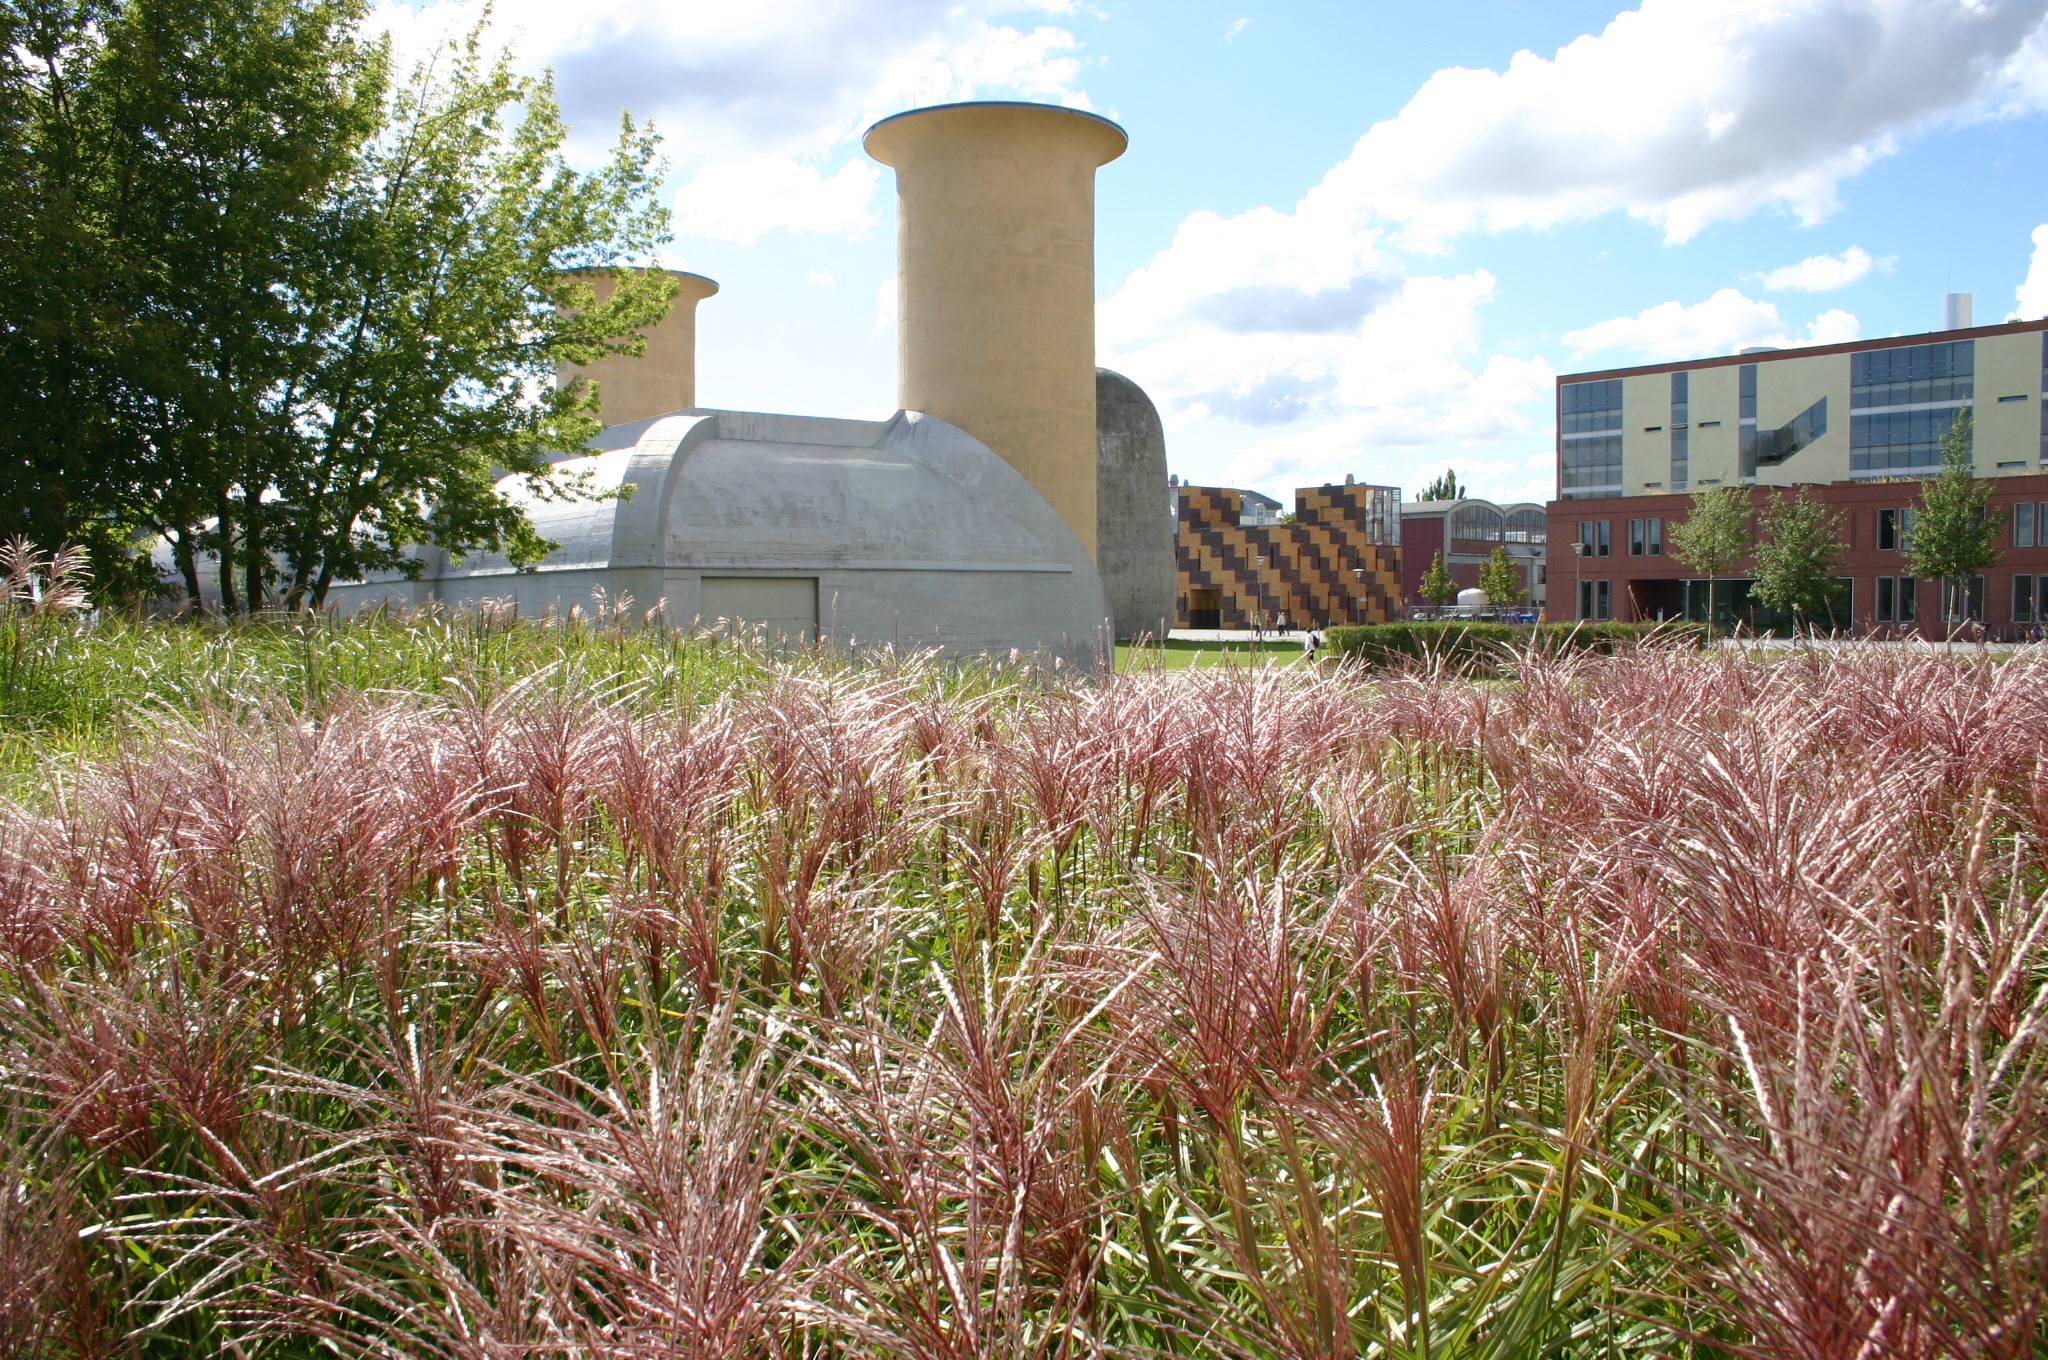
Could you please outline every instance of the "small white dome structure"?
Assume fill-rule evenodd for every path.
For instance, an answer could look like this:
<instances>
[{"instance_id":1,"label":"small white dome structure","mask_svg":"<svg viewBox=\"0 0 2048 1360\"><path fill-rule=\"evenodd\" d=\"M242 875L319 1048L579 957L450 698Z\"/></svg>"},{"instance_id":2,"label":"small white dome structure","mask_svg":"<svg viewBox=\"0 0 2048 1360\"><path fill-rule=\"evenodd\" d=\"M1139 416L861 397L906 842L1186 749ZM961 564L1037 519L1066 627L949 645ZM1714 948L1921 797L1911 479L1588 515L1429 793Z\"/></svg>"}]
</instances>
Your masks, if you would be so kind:
<instances>
[{"instance_id":1,"label":"small white dome structure","mask_svg":"<svg viewBox=\"0 0 2048 1360\"><path fill-rule=\"evenodd\" d=\"M949 656L1018 649L1087 669L1110 641L1102 582L1088 552L1050 503L1005 461L954 425L911 411L878 421L698 410L613 426L592 440L590 455L561 464L564 471L588 471L597 490L632 488L627 499L527 504L536 531L561 545L528 573L493 553L457 561L430 549L419 581L390 576L332 588L327 602L344 612L374 604L509 602L527 614L591 607L600 588L613 603L630 594L635 612L659 605L672 622L738 620L801 642L821 637L839 646L933 648ZM519 478L502 487L517 499Z\"/></svg>"},{"instance_id":2,"label":"small white dome structure","mask_svg":"<svg viewBox=\"0 0 2048 1360\"><path fill-rule=\"evenodd\" d=\"M1461 608L1486 608L1490 606L1490 598L1485 591L1477 588L1467 588L1459 592L1456 598L1456 605Z\"/></svg>"}]
</instances>

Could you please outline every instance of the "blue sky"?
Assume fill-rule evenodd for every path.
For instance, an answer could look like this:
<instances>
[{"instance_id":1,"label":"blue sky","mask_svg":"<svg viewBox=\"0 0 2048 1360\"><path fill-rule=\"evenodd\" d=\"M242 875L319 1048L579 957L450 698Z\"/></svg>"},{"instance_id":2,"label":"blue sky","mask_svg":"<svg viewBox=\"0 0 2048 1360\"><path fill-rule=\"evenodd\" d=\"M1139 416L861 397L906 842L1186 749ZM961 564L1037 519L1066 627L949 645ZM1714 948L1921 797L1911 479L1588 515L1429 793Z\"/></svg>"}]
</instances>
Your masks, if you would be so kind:
<instances>
[{"instance_id":1,"label":"blue sky","mask_svg":"<svg viewBox=\"0 0 2048 1360\"><path fill-rule=\"evenodd\" d=\"M497 0L492 30L529 68L551 67L585 155L613 135L621 108L654 119L666 138L677 233L671 261L719 280L723 292L699 308L699 401L715 407L876 416L895 409L893 177L858 150L865 125L900 109L967 98L1026 98L1093 109L1125 125L1131 150L1098 174L1098 360L1139 380L1162 408L1172 468L1195 483L1249 486L1275 495L1348 474L1413 490L1450 466L1479 494L1544 500L1552 494L1550 391L1556 373L1729 352L1739 345L1808 343L1932 330L1946 291L1973 292L1979 324L2048 310L2048 0L1649 0L1632 9L1567 0L1377 0L1344 4L1193 0L584 0ZM476 19L480 0L399 5L378 12L411 51Z\"/></svg>"}]
</instances>

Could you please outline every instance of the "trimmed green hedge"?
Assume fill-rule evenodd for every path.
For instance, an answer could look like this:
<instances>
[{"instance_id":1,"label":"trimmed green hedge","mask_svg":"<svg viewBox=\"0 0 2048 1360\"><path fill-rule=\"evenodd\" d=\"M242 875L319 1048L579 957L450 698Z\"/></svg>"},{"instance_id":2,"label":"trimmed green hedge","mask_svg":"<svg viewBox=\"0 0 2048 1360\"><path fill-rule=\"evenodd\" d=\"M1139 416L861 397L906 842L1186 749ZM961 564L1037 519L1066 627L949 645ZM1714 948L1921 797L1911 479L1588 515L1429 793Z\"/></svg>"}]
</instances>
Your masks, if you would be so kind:
<instances>
[{"instance_id":1,"label":"trimmed green hedge","mask_svg":"<svg viewBox=\"0 0 2048 1360\"><path fill-rule=\"evenodd\" d=\"M1508 652L1535 647L1548 652L1595 652L1607 655L1652 637L1698 647L1706 635L1704 625L1684 622L1646 623L1593 622L1516 625L1467 620L1329 627L1325 635L1332 655L1360 658L1370 666L1390 666L1413 660L1440 659L1456 671L1491 669Z\"/></svg>"}]
</instances>

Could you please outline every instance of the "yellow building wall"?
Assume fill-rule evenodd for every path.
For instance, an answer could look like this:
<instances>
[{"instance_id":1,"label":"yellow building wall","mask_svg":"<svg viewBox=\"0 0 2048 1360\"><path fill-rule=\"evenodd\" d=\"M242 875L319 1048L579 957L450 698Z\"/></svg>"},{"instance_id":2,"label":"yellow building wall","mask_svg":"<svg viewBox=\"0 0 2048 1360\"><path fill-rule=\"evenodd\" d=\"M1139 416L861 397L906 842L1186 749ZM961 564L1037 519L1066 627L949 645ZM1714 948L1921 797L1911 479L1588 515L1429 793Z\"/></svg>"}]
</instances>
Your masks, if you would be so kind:
<instances>
[{"instance_id":1,"label":"yellow building wall","mask_svg":"<svg viewBox=\"0 0 2048 1360\"><path fill-rule=\"evenodd\" d=\"M1981 475L2024 475L2038 472L2042 413L2041 398L2042 333L2021 334L1980 338L1976 343L1975 367L1974 450L1976 471ZM2021 401L2001 401L2001 397L2021 396Z\"/></svg>"}]
</instances>

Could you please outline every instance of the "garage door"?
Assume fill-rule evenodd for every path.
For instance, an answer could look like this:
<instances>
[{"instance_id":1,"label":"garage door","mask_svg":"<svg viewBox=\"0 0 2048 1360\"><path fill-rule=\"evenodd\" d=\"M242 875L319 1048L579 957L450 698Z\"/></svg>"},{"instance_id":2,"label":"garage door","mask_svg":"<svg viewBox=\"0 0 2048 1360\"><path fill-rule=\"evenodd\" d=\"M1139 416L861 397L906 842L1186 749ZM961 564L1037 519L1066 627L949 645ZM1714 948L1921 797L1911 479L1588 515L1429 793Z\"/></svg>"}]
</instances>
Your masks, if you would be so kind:
<instances>
[{"instance_id":1,"label":"garage door","mask_svg":"<svg viewBox=\"0 0 2048 1360\"><path fill-rule=\"evenodd\" d=\"M816 578L722 577L703 577L699 621L706 626L713 626L720 620L746 628L760 628L771 641L806 644L816 641L818 622L818 587Z\"/></svg>"}]
</instances>

